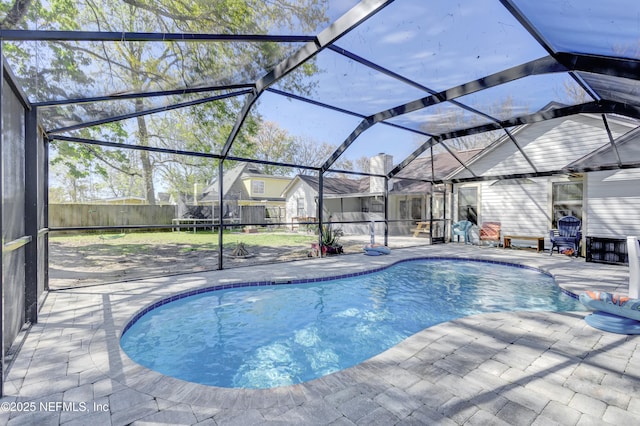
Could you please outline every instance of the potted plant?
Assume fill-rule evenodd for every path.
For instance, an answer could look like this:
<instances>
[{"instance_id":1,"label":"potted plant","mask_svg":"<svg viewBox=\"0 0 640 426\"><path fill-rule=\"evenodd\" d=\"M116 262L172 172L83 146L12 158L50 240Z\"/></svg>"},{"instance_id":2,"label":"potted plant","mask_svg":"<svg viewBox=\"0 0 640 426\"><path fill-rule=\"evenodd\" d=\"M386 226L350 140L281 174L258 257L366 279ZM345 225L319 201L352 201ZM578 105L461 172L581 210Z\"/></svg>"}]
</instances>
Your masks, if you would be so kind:
<instances>
[{"instance_id":1,"label":"potted plant","mask_svg":"<svg viewBox=\"0 0 640 426\"><path fill-rule=\"evenodd\" d=\"M341 228L335 229L330 224L322 226L322 245L321 249L323 254L338 254L343 253L343 248L338 242L339 238L344 234Z\"/></svg>"}]
</instances>

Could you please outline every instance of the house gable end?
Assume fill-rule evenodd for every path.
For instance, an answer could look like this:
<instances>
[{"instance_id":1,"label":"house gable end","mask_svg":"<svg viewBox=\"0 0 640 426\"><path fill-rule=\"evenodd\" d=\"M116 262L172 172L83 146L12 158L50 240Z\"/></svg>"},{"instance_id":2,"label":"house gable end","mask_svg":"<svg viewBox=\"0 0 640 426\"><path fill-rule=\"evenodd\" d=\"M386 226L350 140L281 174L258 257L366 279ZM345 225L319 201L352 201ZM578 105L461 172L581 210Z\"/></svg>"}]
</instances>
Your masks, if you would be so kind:
<instances>
[{"instance_id":1,"label":"house gable end","mask_svg":"<svg viewBox=\"0 0 640 426\"><path fill-rule=\"evenodd\" d=\"M558 171L566 167L572 162L609 143L609 139L601 119L597 116L584 114L574 116L564 117L524 126L513 133L522 150L535 166L535 171L527 160L512 141L507 137L502 138L496 145L469 163L469 167L479 176L496 176L523 173ZM467 169L459 169L450 176L451 180L473 177ZM617 124L610 128L615 137L624 131L625 126Z\"/></svg>"}]
</instances>

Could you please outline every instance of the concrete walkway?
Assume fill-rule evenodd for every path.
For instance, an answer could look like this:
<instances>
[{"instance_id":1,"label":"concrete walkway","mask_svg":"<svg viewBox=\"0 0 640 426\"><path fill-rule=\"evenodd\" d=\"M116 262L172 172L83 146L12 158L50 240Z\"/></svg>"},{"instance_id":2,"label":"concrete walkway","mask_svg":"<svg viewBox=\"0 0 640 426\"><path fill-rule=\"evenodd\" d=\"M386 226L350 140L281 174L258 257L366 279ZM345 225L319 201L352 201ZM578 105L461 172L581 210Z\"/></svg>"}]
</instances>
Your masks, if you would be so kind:
<instances>
[{"instance_id":1,"label":"concrete walkway","mask_svg":"<svg viewBox=\"0 0 640 426\"><path fill-rule=\"evenodd\" d=\"M503 313L472 316L425 329L385 352L351 368L303 384L266 390L226 389L194 384L164 376L133 363L119 347L119 338L126 323L144 307L176 293L236 282L297 279L349 273L386 265L406 258L432 256L465 257L530 265L552 273L561 287L576 293L588 288L625 293L628 280L627 267L599 265L560 255L449 244L393 251L391 255L374 257L354 255L154 279L53 292L48 295L40 313L40 322L31 327L8 373L0 414L0 425L155 425L350 424L547 425L636 424L640 418L640 337L606 333L589 327L583 320L585 313Z\"/></svg>"}]
</instances>

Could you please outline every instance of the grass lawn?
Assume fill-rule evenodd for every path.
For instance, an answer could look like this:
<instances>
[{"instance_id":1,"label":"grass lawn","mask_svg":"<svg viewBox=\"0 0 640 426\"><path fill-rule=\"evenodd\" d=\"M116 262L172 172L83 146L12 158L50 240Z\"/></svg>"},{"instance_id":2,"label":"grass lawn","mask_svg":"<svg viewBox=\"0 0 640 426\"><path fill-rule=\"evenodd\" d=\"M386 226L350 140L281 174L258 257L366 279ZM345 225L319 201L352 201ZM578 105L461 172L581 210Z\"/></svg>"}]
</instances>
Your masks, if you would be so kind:
<instances>
[{"instance_id":1,"label":"grass lawn","mask_svg":"<svg viewBox=\"0 0 640 426\"><path fill-rule=\"evenodd\" d=\"M218 245L218 232L202 231L195 233L188 231L181 232L133 232L122 234L102 234L49 235L50 242L73 247L100 245L111 246L125 252L136 250L144 250L144 246L163 245L173 245L182 246L183 251L202 250L215 250ZM261 232L257 233L225 232L223 236L224 249L234 249L239 243L243 243L247 246L267 246L274 247L303 245L307 248L312 243L317 241L317 236L313 234L297 234L281 232Z\"/></svg>"},{"instance_id":2,"label":"grass lawn","mask_svg":"<svg viewBox=\"0 0 640 426\"><path fill-rule=\"evenodd\" d=\"M66 288L84 284L110 282L179 273L184 273L218 269L218 234L203 230L197 233L189 232L132 232L124 234L106 234L90 233L71 235L50 234L49 241L50 245L49 258L51 283L56 288ZM256 233L224 232L224 256L225 267L268 262L280 262L307 258L312 243L318 240L315 234L299 234L283 232L262 232ZM250 255L246 257L232 258L229 253L240 243L244 243Z\"/></svg>"}]
</instances>

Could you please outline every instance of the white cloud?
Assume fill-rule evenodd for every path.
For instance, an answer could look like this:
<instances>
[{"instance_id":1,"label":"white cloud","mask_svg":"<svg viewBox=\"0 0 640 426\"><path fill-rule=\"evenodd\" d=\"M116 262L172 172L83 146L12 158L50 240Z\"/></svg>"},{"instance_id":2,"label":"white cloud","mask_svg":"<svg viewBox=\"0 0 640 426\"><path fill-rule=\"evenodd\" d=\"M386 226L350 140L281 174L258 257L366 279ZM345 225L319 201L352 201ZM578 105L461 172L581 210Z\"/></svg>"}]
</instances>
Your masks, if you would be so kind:
<instances>
[{"instance_id":1,"label":"white cloud","mask_svg":"<svg viewBox=\"0 0 640 426\"><path fill-rule=\"evenodd\" d=\"M381 39L382 44L397 44L404 43L415 38L417 34L416 31L410 31L399 31L388 34Z\"/></svg>"}]
</instances>

